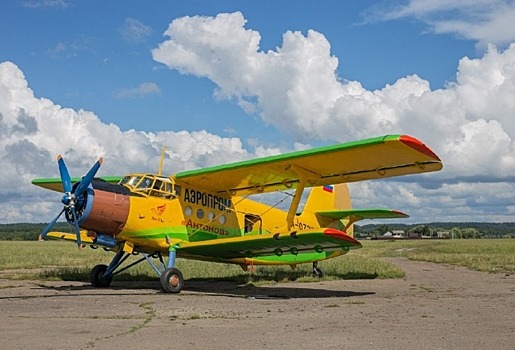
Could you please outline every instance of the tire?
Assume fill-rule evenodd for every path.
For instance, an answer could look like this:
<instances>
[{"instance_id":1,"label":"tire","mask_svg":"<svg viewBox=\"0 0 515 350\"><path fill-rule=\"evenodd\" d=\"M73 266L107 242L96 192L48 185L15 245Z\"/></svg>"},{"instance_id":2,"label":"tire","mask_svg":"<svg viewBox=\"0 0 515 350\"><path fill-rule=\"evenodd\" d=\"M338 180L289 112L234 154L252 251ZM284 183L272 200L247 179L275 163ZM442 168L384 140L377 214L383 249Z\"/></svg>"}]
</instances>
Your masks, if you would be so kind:
<instances>
[{"instance_id":1,"label":"tire","mask_svg":"<svg viewBox=\"0 0 515 350\"><path fill-rule=\"evenodd\" d=\"M112 281L112 276L106 278L102 275L107 271L107 265L99 264L101 265L97 265L91 270L90 275L90 282L94 287L99 288L105 288L109 287Z\"/></svg>"},{"instance_id":2,"label":"tire","mask_svg":"<svg viewBox=\"0 0 515 350\"><path fill-rule=\"evenodd\" d=\"M181 271L176 268L167 268L161 275L160 280L161 286L163 291L167 293L179 293L182 289L184 284L184 280Z\"/></svg>"}]
</instances>

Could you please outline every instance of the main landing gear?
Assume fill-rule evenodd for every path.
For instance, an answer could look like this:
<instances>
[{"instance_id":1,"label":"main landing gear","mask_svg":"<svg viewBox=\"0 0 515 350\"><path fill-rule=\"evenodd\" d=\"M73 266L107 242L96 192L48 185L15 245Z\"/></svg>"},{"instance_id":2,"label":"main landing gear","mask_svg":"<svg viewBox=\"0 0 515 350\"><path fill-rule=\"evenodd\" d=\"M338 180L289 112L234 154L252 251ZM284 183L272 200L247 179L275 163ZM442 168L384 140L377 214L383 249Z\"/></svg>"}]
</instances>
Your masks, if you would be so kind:
<instances>
[{"instance_id":1,"label":"main landing gear","mask_svg":"<svg viewBox=\"0 0 515 350\"><path fill-rule=\"evenodd\" d=\"M130 253L126 253L121 249L116 254L109 266L103 264L97 265L90 271L90 282L94 287L101 288L105 288L109 287L114 276L146 260L154 270L160 278L160 282L162 290L167 293L179 293L182 289L184 285L184 279L180 270L175 267L175 263L176 253L174 249L169 252L168 263L166 266L161 253L157 252L152 255L142 253L143 257L136 261L122 268L119 268L124 261L132 254ZM159 258L159 266L155 264L152 258Z\"/></svg>"}]
</instances>

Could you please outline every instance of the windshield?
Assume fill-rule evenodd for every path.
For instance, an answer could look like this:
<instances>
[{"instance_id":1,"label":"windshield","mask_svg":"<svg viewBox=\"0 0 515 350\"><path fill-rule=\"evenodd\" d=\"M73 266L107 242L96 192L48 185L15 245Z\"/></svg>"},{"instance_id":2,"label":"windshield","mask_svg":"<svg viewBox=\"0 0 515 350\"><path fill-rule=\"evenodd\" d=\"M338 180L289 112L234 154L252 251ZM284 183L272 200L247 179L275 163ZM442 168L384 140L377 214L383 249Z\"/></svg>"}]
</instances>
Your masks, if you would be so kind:
<instances>
[{"instance_id":1,"label":"windshield","mask_svg":"<svg viewBox=\"0 0 515 350\"><path fill-rule=\"evenodd\" d=\"M174 186L174 185L170 178L156 176L156 175L147 174L145 175L133 175L125 176L119 183L120 185L124 185L132 191L156 197L166 198L167 199L178 196L180 191L180 186Z\"/></svg>"}]
</instances>

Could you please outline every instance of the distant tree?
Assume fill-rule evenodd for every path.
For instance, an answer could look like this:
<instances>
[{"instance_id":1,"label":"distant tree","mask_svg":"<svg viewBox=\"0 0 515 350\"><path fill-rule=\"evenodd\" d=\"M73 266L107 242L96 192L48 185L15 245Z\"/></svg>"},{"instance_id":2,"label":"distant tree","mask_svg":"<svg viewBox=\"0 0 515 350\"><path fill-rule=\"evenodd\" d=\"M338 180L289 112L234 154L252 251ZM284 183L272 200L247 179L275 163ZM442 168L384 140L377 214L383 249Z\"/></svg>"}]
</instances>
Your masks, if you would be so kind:
<instances>
[{"instance_id":1,"label":"distant tree","mask_svg":"<svg viewBox=\"0 0 515 350\"><path fill-rule=\"evenodd\" d=\"M479 233L477 229L473 228L466 228L462 230L463 235L462 233L463 238L471 239L474 238L479 238Z\"/></svg>"},{"instance_id":2,"label":"distant tree","mask_svg":"<svg viewBox=\"0 0 515 350\"><path fill-rule=\"evenodd\" d=\"M388 225L384 224L381 224L378 228L377 230L380 235L383 235L389 231L389 229Z\"/></svg>"},{"instance_id":3,"label":"distant tree","mask_svg":"<svg viewBox=\"0 0 515 350\"><path fill-rule=\"evenodd\" d=\"M407 232L412 233L416 233L420 235L421 236L429 236L432 234L428 225L419 225L412 228Z\"/></svg>"}]
</instances>

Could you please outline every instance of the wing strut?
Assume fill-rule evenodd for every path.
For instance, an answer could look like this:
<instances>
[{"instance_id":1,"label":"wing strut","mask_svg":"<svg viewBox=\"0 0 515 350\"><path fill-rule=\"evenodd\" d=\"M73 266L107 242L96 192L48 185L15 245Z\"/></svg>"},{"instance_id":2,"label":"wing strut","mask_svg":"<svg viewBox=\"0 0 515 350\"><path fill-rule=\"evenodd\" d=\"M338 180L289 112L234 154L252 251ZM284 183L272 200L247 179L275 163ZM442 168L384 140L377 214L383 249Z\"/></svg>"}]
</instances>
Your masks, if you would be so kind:
<instances>
[{"instance_id":1,"label":"wing strut","mask_svg":"<svg viewBox=\"0 0 515 350\"><path fill-rule=\"evenodd\" d=\"M299 181L296 188L292 202L289 208L286 220L286 229L289 230L293 227L293 221L299 205L301 200L304 189L308 183L313 184L317 179L322 177L318 174L293 164L288 167L299 176Z\"/></svg>"},{"instance_id":2,"label":"wing strut","mask_svg":"<svg viewBox=\"0 0 515 350\"><path fill-rule=\"evenodd\" d=\"M342 230L343 232L347 232L348 228L353 224L358 221L362 220L363 218L362 216L352 215L350 215L348 221L345 225L345 226Z\"/></svg>"}]
</instances>

